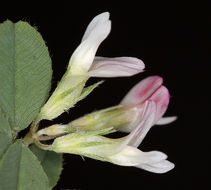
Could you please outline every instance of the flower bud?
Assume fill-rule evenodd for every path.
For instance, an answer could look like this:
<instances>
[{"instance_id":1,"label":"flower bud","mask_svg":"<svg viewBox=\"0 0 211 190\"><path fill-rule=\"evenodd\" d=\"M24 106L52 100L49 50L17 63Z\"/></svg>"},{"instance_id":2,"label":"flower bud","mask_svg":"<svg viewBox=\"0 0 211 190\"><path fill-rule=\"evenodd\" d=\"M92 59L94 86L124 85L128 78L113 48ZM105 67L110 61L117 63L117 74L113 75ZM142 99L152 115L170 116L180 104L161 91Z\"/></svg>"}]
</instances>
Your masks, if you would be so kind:
<instances>
[{"instance_id":1,"label":"flower bud","mask_svg":"<svg viewBox=\"0 0 211 190\"><path fill-rule=\"evenodd\" d=\"M42 129L37 132L37 136L47 135L48 136L56 136L61 135L67 132L64 130L66 129L66 125L56 124L54 125L53 125L49 127Z\"/></svg>"}]
</instances>

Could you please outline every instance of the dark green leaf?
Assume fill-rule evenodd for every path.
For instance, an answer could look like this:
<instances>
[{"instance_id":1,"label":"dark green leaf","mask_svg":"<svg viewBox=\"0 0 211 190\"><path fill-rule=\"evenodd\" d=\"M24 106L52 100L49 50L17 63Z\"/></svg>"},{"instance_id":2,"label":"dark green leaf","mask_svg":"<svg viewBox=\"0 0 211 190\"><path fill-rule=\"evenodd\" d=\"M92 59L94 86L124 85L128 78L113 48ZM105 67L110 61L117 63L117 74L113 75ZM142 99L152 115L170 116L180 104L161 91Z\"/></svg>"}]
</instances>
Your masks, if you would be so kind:
<instances>
[{"instance_id":1,"label":"dark green leaf","mask_svg":"<svg viewBox=\"0 0 211 190\"><path fill-rule=\"evenodd\" d=\"M10 137L11 133L9 122L7 116L3 113L1 109L0 110L0 132L8 134Z\"/></svg>"},{"instance_id":2,"label":"dark green leaf","mask_svg":"<svg viewBox=\"0 0 211 190\"><path fill-rule=\"evenodd\" d=\"M30 148L32 152L36 155L39 161L40 161L43 168L48 177L50 186L50 188L52 188L56 185L62 170L62 154L60 154L53 152L49 151L45 151L41 149L34 145L33 144Z\"/></svg>"},{"instance_id":3,"label":"dark green leaf","mask_svg":"<svg viewBox=\"0 0 211 190\"><path fill-rule=\"evenodd\" d=\"M9 123L6 117L2 112L0 108L0 160L2 156L7 149L10 145L12 142L11 134L10 129Z\"/></svg>"},{"instance_id":4,"label":"dark green leaf","mask_svg":"<svg viewBox=\"0 0 211 190\"><path fill-rule=\"evenodd\" d=\"M11 138L8 134L2 133L0 131L0 160L2 156L8 148L12 142Z\"/></svg>"},{"instance_id":5,"label":"dark green leaf","mask_svg":"<svg viewBox=\"0 0 211 190\"><path fill-rule=\"evenodd\" d=\"M7 151L2 157L1 161L0 162L0 189L3 190L49 190L48 179L39 162L32 152L24 145L19 141L17 141L17 142L11 145L10 146Z\"/></svg>"}]
</instances>

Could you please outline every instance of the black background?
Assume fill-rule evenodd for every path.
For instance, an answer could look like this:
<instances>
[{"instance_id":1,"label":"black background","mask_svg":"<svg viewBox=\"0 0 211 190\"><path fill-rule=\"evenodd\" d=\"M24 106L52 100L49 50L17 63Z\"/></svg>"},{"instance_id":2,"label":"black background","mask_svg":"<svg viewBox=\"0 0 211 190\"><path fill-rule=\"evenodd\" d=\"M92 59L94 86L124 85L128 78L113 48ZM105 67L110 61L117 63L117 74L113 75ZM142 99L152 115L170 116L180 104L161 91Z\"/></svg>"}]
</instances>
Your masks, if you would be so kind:
<instances>
[{"instance_id":1,"label":"black background","mask_svg":"<svg viewBox=\"0 0 211 190\"><path fill-rule=\"evenodd\" d=\"M209 165L210 165L208 143L210 134L205 132L209 130L209 98L208 91L210 87L209 80L209 65L211 56L210 45L211 40L209 36L210 16L205 12L205 7L201 9L197 4L193 6L173 3L164 4L158 3L145 3L129 5L123 3L119 6L98 4L92 7L73 7L62 16L57 14L45 16L10 16L0 17L1 22L7 19L14 21L23 20L28 21L31 25L36 26L46 42L52 58L53 76L53 82L52 89L54 89L64 73L71 55L74 50L79 44L87 25L93 17L102 12L107 11L111 12L112 28L110 35L100 46L97 55L110 57L125 56L133 56L142 59L146 66L145 72L129 78L121 78L105 79L105 82L84 100L79 103L67 113L57 118L54 122L65 123L89 112L118 104L130 88L142 79L151 75L161 75L164 79L164 85L168 87L171 95L170 104L165 116L177 115L179 120L167 126L157 126L153 127L139 148L144 151L157 150L165 152L176 166L173 170L165 174L155 174L131 167L122 167L86 158L84 162L80 156L70 155L64 155L64 169L58 184L54 189L140 189L191 189L195 188L202 189L208 189L209 184L206 179ZM100 80L92 78L88 83L90 84Z\"/></svg>"}]
</instances>

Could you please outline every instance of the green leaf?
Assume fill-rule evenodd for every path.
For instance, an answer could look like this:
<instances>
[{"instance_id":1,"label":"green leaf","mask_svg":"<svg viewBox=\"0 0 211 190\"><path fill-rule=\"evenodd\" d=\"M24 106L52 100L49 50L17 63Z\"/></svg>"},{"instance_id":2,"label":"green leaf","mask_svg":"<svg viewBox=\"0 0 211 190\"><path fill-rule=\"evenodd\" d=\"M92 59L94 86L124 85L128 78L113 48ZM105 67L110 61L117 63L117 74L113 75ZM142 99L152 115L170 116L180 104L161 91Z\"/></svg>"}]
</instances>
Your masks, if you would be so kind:
<instances>
[{"instance_id":1,"label":"green leaf","mask_svg":"<svg viewBox=\"0 0 211 190\"><path fill-rule=\"evenodd\" d=\"M11 132L9 123L8 119L4 113L3 113L1 109L0 110L0 131L1 133L5 133L9 135L10 136L11 136Z\"/></svg>"},{"instance_id":2,"label":"green leaf","mask_svg":"<svg viewBox=\"0 0 211 190\"><path fill-rule=\"evenodd\" d=\"M2 133L0 131L0 159L1 159L3 155L8 148L11 144L12 142L11 138L8 134Z\"/></svg>"},{"instance_id":3,"label":"green leaf","mask_svg":"<svg viewBox=\"0 0 211 190\"><path fill-rule=\"evenodd\" d=\"M33 144L30 148L32 152L36 155L42 166L44 170L48 177L49 181L50 188L52 188L56 185L62 170L62 154L60 154L50 151L46 151L41 149L34 145Z\"/></svg>"},{"instance_id":4,"label":"green leaf","mask_svg":"<svg viewBox=\"0 0 211 190\"><path fill-rule=\"evenodd\" d=\"M27 23L21 21L15 24L10 21L6 21L0 25L0 107L7 116L11 127L13 131L18 131L27 127L35 118L47 98L51 83L52 70L51 67L51 60L46 46L40 34L32 27Z\"/></svg>"},{"instance_id":5,"label":"green leaf","mask_svg":"<svg viewBox=\"0 0 211 190\"><path fill-rule=\"evenodd\" d=\"M24 145L19 141L17 141L17 142L11 145L7 151L3 156L0 162L0 189L3 190L49 190L48 179L39 162L32 152Z\"/></svg>"},{"instance_id":6,"label":"green leaf","mask_svg":"<svg viewBox=\"0 0 211 190\"><path fill-rule=\"evenodd\" d=\"M0 160L2 156L8 148L12 142L11 134L10 129L9 123L6 117L1 111L1 108L0 111Z\"/></svg>"}]
</instances>

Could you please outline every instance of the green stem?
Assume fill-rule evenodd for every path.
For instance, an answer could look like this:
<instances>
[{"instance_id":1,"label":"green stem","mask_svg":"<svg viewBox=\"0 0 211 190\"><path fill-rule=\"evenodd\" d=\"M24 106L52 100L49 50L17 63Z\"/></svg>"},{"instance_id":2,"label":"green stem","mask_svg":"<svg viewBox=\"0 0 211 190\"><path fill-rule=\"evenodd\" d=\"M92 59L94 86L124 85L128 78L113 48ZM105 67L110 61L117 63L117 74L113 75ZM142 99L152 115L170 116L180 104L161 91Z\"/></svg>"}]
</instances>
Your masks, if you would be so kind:
<instances>
[{"instance_id":1,"label":"green stem","mask_svg":"<svg viewBox=\"0 0 211 190\"><path fill-rule=\"evenodd\" d=\"M36 118L32 123L30 127L30 130L29 131L26 135L23 140L23 143L27 146L28 146L33 143L35 142L34 135L36 132L39 126L39 122L40 122L42 118L40 114L36 117Z\"/></svg>"},{"instance_id":2,"label":"green stem","mask_svg":"<svg viewBox=\"0 0 211 190\"><path fill-rule=\"evenodd\" d=\"M49 145L48 145L40 143L40 141L36 139L34 139L34 143L40 148L44 150L52 150L51 146L52 147L53 146Z\"/></svg>"},{"instance_id":3,"label":"green stem","mask_svg":"<svg viewBox=\"0 0 211 190\"><path fill-rule=\"evenodd\" d=\"M32 134L36 133L37 129L38 131L39 123L42 119L41 115L39 114L33 122L30 128L30 130Z\"/></svg>"},{"instance_id":4,"label":"green stem","mask_svg":"<svg viewBox=\"0 0 211 190\"><path fill-rule=\"evenodd\" d=\"M40 141L44 141L51 140L58 137L62 136L66 133L64 133L59 135L45 136L38 136L36 139Z\"/></svg>"},{"instance_id":5,"label":"green stem","mask_svg":"<svg viewBox=\"0 0 211 190\"><path fill-rule=\"evenodd\" d=\"M34 142L34 138L33 140L32 136L30 132L28 133L26 133L28 134L24 137L23 142L26 146L28 146Z\"/></svg>"}]
</instances>

